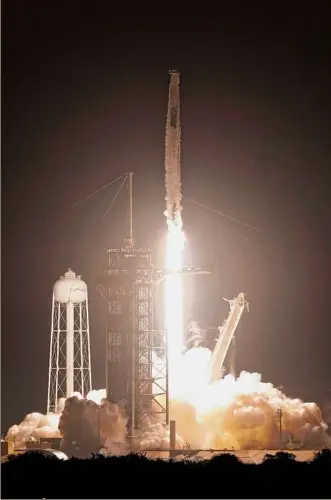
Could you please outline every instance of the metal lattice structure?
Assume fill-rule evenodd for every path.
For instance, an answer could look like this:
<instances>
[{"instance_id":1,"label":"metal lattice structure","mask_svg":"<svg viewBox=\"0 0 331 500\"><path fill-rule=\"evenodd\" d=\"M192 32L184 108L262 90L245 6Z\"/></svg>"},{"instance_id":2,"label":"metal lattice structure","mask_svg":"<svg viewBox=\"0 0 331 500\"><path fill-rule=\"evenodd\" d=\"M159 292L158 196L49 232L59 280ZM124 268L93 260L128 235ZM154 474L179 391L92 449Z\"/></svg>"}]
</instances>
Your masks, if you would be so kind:
<instances>
[{"instance_id":1,"label":"metal lattice structure","mask_svg":"<svg viewBox=\"0 0 331 500\"><path fill-rule=\"evenodd\" d=\"M129 247L124 247L120 249L108 249L108 268L98 287L100 293L106 301L107 305L107 376L107 398L112 401L117 402L125 399L129 420L129 427L132 435L145 419L157 415L159 421L166 423L167 419L167 406L166 401L167 375L165 331L153 331L153 274L152 255L149 249Z\"/></svg>"},{"instance_id":2,"label":"metal lattice structure","mask_svg":"<svg viewBox=\"0 0 331 500\"><path fill-rule=\"evenodd\" d=\"M69 288L68 300L57 300L57 292L53 290L52 307L52 323L50 347L48 392L47 405L47 412L53 412L57 411L57 403L60 398L66 398L71 396L73 392L78 392L85 396L92 388L91 362L88 306L87 289L79 290L80 295L78 303L74 301L76 300L78 288ZM70 269L60 284L70 280L70 286L72 286L72 275ZM80 283L78 276L77 283Z\"/></svg>"},{"instance_id":3,"label":"metal lattice structure","mask_svg":"<svg viewBox=\"0 0 331 500\"><path fill-rule=\"evenodd\" d=\"M117 402L124 400L129 407L132 399L130 381L132 367L131 358L134 329L133 302L133 277L132 270L127 268L126 262L123 262L122 255L112 253L109 250L109 266L102 284L99 285L99 290L102 296L106 299L107 309L106 372L106 385L107 397L110 401Z\"/></svg>"},{"instance_id":4,"label":"metal lattice structure","mask_svg":"<svg viewBox=\"0 0 331 500\"><path fill-rule=\"evenodd\" d=\"M136 418L136 425L139 427L146 418L156 418L163 423L168 423L167 386L167 360L166 337L164 330L153 330L153 293L154 281L153 268L151 260L151 254L145 256L149 259L148 269L137 269L135 288L136 332L135 352L136 364L135 382Z\"/></svg>"}]
</instances>

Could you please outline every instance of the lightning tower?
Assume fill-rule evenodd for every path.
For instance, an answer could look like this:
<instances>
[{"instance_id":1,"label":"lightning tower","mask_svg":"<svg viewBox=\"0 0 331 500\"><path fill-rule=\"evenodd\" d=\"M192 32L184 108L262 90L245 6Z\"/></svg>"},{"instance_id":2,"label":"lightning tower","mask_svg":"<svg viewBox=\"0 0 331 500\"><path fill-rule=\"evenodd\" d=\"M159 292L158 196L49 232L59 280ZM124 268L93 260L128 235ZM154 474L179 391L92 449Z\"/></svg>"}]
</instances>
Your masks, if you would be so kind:
<instances>
[{"instance_id":1,"label":"lightning tower","mask_svg":"<svg viewBox=\"0 0 331 500\"><path fill-rule=\"evenodd\" d=\"M88 303L87 284L70 269L54 284L52 300L52 322L50 346L48 387L47 413L57 411L58 399L70 397L74 392L78 392L84 396L92 389L90 343L89 326Z\"/></svg>"}]
</instances>

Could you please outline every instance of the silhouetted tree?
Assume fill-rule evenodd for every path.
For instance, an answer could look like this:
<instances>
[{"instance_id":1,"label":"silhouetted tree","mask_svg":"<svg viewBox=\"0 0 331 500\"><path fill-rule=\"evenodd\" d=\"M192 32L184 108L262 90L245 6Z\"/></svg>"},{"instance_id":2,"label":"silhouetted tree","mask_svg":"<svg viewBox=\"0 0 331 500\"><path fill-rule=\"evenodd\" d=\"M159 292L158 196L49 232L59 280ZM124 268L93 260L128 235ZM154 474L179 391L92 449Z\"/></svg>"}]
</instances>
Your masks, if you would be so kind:
<instances>
[{"instance_id":1,"label":"silhouetted tree","mask_svg":"<svg viewBox=\"0 0 331 500\"><path fill-rule=\"evenodd\" d=\"M275 498L290 497L326 498L331 496L329 476L331 451L327 450L319 451L311 463L297 462L293 454L282 452L266 457L262 464L243 464L236 456L223 454L202 462L150 459L146 457L132 454L118 457L108 457L95 455L90 459L72 458L66 461L60 460L54 456L47 456L42 452L33 452L11 457L2 465L2 498L147 498L186 498L214 498L218 496L233 498L259 498L268 497Z\"/></svg>"},{"instance_id":2,"label":"silhouetted tree","mask_svg":"<svg viewBox=\"0 0 331 500\"><path fill-rule=\"evenodd\" d=\"M331 449L328 449L326 448L324 449L314 453L314 457L313 462L319 464L331 467Z\"/></svg>"}]
</instances>

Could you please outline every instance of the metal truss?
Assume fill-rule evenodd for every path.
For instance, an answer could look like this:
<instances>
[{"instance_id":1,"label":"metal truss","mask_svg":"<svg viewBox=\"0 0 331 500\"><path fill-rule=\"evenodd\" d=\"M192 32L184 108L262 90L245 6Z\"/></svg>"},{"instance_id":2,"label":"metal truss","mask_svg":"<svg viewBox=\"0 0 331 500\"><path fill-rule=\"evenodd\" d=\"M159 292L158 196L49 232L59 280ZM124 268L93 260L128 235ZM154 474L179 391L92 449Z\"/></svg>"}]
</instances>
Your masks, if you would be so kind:
<instances>
[{"instance_id":1,"label":"metal truss","mask_svg":"<svg viewBox=\"0 0 331 500\"><path fill-rule=\"evenodd\" d=\"M52 326L50 348L47 412L57 412L58 399L68 397L66 384L67 370L67 304L57 303L53 296L52 311ZM86 396L89 391L92 390L91 365L88 308L87 302L73 305L74 311L74 342L73 373L74 391Z\"/></svg>"},{"instance_id":2,"label":"metal truss","mask_svg":"<svg viewBox=\"0 0 331 500\"><path fill-rule=\"evenodd\" d=\"M135 353L136 363L135 390L136 424L139 427L146 418L156 418L165 424L168 420L167 413L167 360L166 339L165 332L161 330L153 330L153 283L151 278L152 268L139 273L139 277L135 285L136 333Z\"/></svg>"}]
</instances>

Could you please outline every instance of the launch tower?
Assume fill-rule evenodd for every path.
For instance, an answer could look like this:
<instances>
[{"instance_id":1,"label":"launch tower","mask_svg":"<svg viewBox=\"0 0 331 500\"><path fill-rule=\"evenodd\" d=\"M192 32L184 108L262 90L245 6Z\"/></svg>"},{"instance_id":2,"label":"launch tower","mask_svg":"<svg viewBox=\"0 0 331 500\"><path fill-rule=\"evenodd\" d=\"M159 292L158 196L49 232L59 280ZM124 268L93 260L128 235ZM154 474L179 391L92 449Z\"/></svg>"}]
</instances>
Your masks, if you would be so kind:
<instances>
[{"instance_id":1,"label":"launch tower","mask_svg":"<svg viewBox=\"0 0 331 500\"><path fill-rule=\"evenodd\" d=\"M103 275L99 280L98 291L105 300L107 309L106 364L106 377L107 399L118 403L122 400L126 402L126 407L129 418L129 431L133 437L135 431L147 417L158 416L161 422L166 423L168 419L166 400L167 372L166 344L164 331L154 330L153 314L154 310L153 300L154 272L151 249L135 247L132 232L132 174L129 174L129 192L130 213L129 234L121 248L111 248L107 250L108 260L107 267Z\"/></svg>"},{"instance_id":2,"label":"launch tower","mask_svg":"<svg viewBox=\"0 0 331 500\"><path fill-rule=\"evenodd\" d=\"M57 403L60 398L70 397L74 392L78 392L85 396L92 388L90 343L87 286L83 280L70 269L54 284L52 302L52 322L50 346L47 412L53 412L57 410Z\"/></svg>"}]
</instances>

